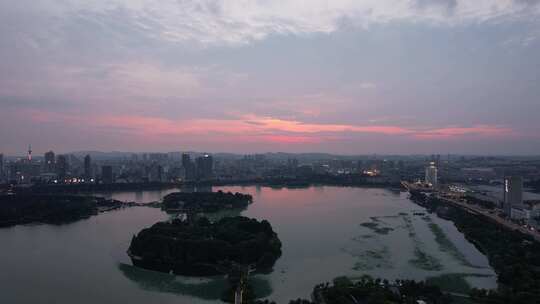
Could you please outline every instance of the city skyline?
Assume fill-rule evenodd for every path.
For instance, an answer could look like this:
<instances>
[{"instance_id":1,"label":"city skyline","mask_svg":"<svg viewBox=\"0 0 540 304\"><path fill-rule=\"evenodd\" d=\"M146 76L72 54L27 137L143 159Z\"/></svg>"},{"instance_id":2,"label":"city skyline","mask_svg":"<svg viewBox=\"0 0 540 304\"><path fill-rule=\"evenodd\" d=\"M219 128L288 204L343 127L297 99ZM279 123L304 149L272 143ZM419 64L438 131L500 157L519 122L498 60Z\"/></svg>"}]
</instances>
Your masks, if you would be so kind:
<instances>
[{"instance_id":1,"label":"city skyline","mask_svg":"<svg viewBox=\"0 0 540 304\"><path fill-rule=\"evenodd\" d=\"M131 155L143 156L141 155L162 155L184 153L204 156L205 154L212 155L223 155L246 156L274 154L295 155L301 156L304 155L314 155L344 157L371 157L375 159L379 157L423 157L427 158L435 156L454 157L485 157L518 158L524 157L527 158L535 158L540 157L539 153L535 154L483 153L444 153L440 152L426 153L349 153L309 151L302 152L270 151L238 151L233 152L221 150L212 151L206 150L183 149L169 150L140 150L136 151L122 150L70 150L62 151L49 148L37 151L32 150L32 160L37 159L41 161L45 161L47 157L47 153L52 152L57 155L74 155L83 157L87 155L103 155L100 157L107 158L128 157ZM28 150L11 153L0 152L5 157L28 159Z\"/></svg>"},{"instance_id":2,"label":"city skyline","mask_svg":"<svg viewBox=\"0 0 540 304\"><path fill-rule=\"evenodd\" d=\"M34 157L50 150L61 153L84 150L150 152L181 151L252 153L275 152L318 152L345 155L386 154L441 154L538 155L540 150L540 123L536 117L540 110L540 39L540 2L532 0L465 1L455 0L365 1L288 1L284 2L208 1L133 1L121 0L88 3L78 0L65 2L24 0L0 3L0 17L6 24L0 30L0 154L21 156L31 142Z\"/></svg>"}]
</instances>

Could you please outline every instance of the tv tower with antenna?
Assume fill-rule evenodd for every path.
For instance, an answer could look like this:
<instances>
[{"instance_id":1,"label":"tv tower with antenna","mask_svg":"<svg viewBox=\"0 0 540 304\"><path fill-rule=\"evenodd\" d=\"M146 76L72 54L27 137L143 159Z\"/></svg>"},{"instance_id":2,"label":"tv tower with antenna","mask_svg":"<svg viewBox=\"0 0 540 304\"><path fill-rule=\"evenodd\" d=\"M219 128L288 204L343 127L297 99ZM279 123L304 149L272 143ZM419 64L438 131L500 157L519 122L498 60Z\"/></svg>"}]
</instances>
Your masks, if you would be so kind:
<instances>
[{"instance_id":1,"label":"tv tower with antenna","mask_svg":"<svg viewBox=\"0 0 540 304\"><path fill-rule=\"evenodd\" d=\"M32 161L32 151L31 146L29 143L28 149L28 153L27 157L29 163L30 162Z\"/></svg>"}]
</instances>

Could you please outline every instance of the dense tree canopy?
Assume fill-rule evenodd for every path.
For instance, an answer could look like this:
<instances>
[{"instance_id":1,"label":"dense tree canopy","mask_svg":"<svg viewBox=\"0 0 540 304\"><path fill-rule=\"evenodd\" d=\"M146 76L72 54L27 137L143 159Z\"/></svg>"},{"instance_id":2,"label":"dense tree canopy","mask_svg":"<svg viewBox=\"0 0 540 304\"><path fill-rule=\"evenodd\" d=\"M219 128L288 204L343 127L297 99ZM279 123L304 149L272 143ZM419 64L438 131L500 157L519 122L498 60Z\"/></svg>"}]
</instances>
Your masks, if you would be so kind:
<instances>
[{"instance_id":1,"label":"dense tree canopy","mask_svg":"<svg viewBox=\"0 0 540 304\"><path fill-rule=\"evenodd\" d=\"M178 192L172 193L164 197L163 202L163 209L169 212L188 209L207 212L213 212L225 209L238 208L246 208L252 201L252 196L248 194L236 193L218 191L216 192Z\"/></svg>"},{"instance_id":2,"label":"dense tree canopy","mask_svg":"<svg viewBox=\"0 0 540 304\"><path fill-rule=\"evenodd\" d=\"M98 205L96 199L92 197L71 195L33 194L17 194L15 195L0 195L0 226L5 226L37 222L58 224L76 220L96 214Z\"/></svg>"},{"instance_id":3,"label":"dense tree canopy","mask_svg":"<svg viewBox=\"0 0 540 304\"><path fill-rule=\"evenodd\" d=\"M201 218L194 222L175 220L171 222L161 222L141 231L138 235L133 237L129 250L130 254L135 265L149 269L185 275L212 275L227 272L231 263L254 266L258 270L263 271L270 270L281 254L281 243L269 222L241 217L231 217L222 219L215 223L211 223L205 218Z\"/></svg>"}]
</instances>

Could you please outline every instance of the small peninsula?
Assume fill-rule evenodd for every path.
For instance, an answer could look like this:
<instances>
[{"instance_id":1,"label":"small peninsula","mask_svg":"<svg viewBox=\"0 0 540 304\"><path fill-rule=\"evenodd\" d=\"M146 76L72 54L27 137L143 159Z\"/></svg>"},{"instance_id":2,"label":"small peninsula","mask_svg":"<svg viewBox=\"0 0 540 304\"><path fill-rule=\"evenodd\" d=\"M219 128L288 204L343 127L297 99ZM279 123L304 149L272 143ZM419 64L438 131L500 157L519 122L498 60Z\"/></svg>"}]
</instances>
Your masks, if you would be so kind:
<instances>
[{"instance_id":1,"label":"small peninsula","mask_svg":"<svg viewBox=\"0 0 540 304\"><path fill-rule=\"evenodd\" d=\"M85 195L53 194L39 193L17 193L19 194L0 195L0 227L7 227L16 225L37 223L52 224L66 224L104 212L139 205L132 202L122 202L117 200Z\"/></svg>"}]
</instances>

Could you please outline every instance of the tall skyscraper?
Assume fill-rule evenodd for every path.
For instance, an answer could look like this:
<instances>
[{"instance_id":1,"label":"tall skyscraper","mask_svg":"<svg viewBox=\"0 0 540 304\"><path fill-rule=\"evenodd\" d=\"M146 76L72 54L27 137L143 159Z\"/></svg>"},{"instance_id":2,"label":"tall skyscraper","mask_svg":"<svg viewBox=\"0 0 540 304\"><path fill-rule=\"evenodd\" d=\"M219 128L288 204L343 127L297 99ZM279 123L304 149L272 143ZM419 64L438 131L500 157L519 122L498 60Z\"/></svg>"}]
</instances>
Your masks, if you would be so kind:
<instances>
[{"instance_id":1,"label":"tall skyscraper","mask_svg":"<svg viewBox=\"0 0 540 304\"><path fill-rule=\"evenodd\" d=\"M184 179L190 181L195 179L196 177L196 170L195 165L191 160L191 156L187 153L183 153L182 156L182 165L184 172Z\"/></svg>"},{"instance_id":2,"label":"tall skyscraper","mask_svg":"<svg viewBox=\"0 0 540 304\"><path fill-rule=\"evenodd\" d=\"M287 165L289 169L289 170L293 171L296 170L296 169L299 165L298 159L295 158L291 159L289 158L287 161Z\"/></svg>"},{"instance_id":3,"label":"tall skyscraper","mask_svg":"<svg viewBox=\"0 0 540 304\"><path fill-rule=\"evenodd\" d=\"M67 176L67 175L69 168L69 166L66 155L58 155L56 161L56 171L58 178L60 182L64 182L64 181Z\"/></svg>"},{"instance_id":4,"label":"tall skyscraper","mask_svg":"<svg viewBox=\"0 0 540 304\"><path fill-rule=\"evenodd\" d=\"M4 156L1 152L0 154L0 181L2 181L3 180L5 176L4 171Z\"/></svg>"},{"instance_id":5,"label":"tall skyscraper","mask_svg":"<svg viewBox=\"0 0 540 304\"><path fill-rule=\"evenodd\" d=\"M44 154L44 169L46 173L51 173L55 171L55 154L53 151L49 151Z\"/></svg>"},{"instance_id":6,"label":"tall skyscraper","mask_svg":"<svg viewBox=\"0 0 540 304\"><path fill-rule=\"evenodd\" d=\"M162 182L163 180L163 167L156 162L155 162L147 169L148 171L148 181L151 182Z\"/></svg>"},{"instance_id":7,"label":"tall skyscraper","mask_svg":"<svg viewBox=\"0 0 540 304\"><path fill-rule=\"evenodd\" d=\"M150 161L159 162L166 162L168 159L168 154L164 153L152 153L150 154L149 155L149 159Z\"/></svg>"},{"instance_id":8,"label":"tall skyscraper","mask_svg":"<svg viewBox=\"0 0 540 304\"><path fill-rule=\"evenodd\" d=\"M102 172L101 177L102 183L107 184L112 184L114 181L113 174L113 170L112 166L102 166Z\"/></svg>"},{"instance_id":9,"label":"tall skyscraper","mask_svg":"<svg viewBox=\"0 0 540 304\"><path fill-rule=\"evenodd\" d=\"M188 164L191 163L191 159L189 154L187 153L183 153L182 156L182 165L184 168L190 165Z\"/></svg>"},{"instance_id":10,"label":"tall skyscraper","mask_svg":"<svg viewBox=\"0 0 540 304\"><path fill-rule=\"evenodd\" d=\"M90 155L86 155L84 159L84 178L86 179L90 179L93 177L92 174L92 168L91 159Z\"/></svg>"},{"instance_id":11,"label":"tall skyscraper","mask_svg":"<svg viewBox=\"0 0 540 304\"><path fill-rule=\"evenodd\" d=\"M431 185L434 187L436 187L438 183L438 178L437 174L438 172L435 162L430 162L430 165L426 168L425 173L425 181L426 183Z\"/></svg>"},{"instance_id":12,"label":"tall skyscraper","mask_svg":"<svg viewBox=\"0 0 540 304\"><path fill-rule=\"evenodd\" d=\"M505 178L504 183L504 210L506 214L510 216L511 214L512 207L520 207L523 203L523 178L519 176L510 176Z\"/></svg>"},{"instance_id":13,"label":"tall skyscraper","mask_svg":"<svg viewBox=\"0 0 540 304\"><path fill-rule=\"evenodd\" d=\"M206 154L203 156L199 157L196 159L197 171L197 178L200 179L211 179L213 176L213 157L210 155Z\"/></svg>"}]
</instances>

